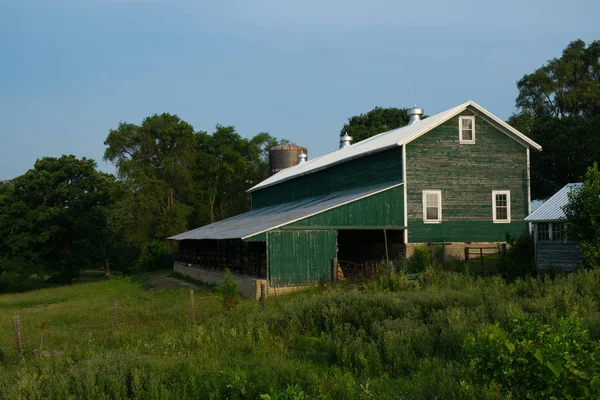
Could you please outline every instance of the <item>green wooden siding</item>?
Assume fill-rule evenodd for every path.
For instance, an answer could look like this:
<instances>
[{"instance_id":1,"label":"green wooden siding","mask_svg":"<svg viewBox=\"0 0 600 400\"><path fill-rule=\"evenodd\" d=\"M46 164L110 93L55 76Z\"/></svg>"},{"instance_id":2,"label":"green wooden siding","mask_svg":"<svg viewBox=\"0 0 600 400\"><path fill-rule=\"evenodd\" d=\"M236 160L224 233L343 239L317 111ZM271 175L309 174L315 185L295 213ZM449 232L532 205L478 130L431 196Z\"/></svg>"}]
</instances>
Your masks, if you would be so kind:
<instances>
[{"instance_id":1,"label":"green wooden siding","mask_svg":"<svg viewBox=\"0 0 600 400\"><path fill-rule=\"evenodd\" d=\"M282 229L301 227L398 227L404 226L404 187L401 185L393 188L313 216L283 227Z\"/></svg>"},{"instance_id":2,"label":"green wooden siding","mask_svg":"<svg viewBox=\"0 0 600 400\"><path fill-rule=\"evenodd\" d=\"M407 160L408 234L409 242L446 241L504 241L507 231L516 236L527 228L523 220L528 212L526 148L516 142L480 117L475 117L475 144L459 144L458 116L446 122L407 145ZM423 219L422 190L442 190L442 222L438 224L424 224ZM511 190L511 224L494 224L492 218L492 190ZM468 110L460 115L475 115Z\"/></svg>"},{"instance_id":3,"label":"green wooden siding","mask_svg":"<svg viewBox=\"0 0 600 400\"><path fill-rule=\"evenodd\" d=\"M282 203L329 194L339 191L389 182L402 182L402 151L400 147L395 148L349 161L329 168L283 182L277 185L252 192L252 208L255 209Z\"/></svg>"},{"instance_id":4,"label":"green wooden siding","mask_svg":"<svg viewBox=\"0 0 600 400\"><path fill-rule=\"evenodd\" d=\"M297 230L293 231L272 231L267 233L268 278L272 286L290 286L316 284L322 281L328 282L332 281L332 260L335 256L336 250L337 231L331 230L312 230L308 231Z\"/></svg>"}]
</instances>

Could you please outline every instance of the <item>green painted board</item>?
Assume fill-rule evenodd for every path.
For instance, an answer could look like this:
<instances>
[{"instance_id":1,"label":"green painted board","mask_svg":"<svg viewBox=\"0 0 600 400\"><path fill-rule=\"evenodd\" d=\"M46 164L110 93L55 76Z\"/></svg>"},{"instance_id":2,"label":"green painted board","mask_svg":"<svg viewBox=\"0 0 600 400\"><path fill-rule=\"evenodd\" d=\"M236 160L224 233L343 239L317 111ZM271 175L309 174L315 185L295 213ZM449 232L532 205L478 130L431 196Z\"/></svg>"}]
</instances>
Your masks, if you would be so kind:
<instances>
[{"instance_id":1,"label":"green painted board","mask_svg":"<svg viewBox=\"0 0 600 400\"><path fill-rule=\"evenodd\" d=\"M252 192L252 208L256 209L272 205L325 195L335 192L383 183L402 181L402 147L395 147L389 150L355 159L315 172L286 181L276 185Z\"/></svg>"},{"instance_id":2,"label":"green painted board","mask_svg":"<svg viewBox=\"0 0 600 400\"><path fill-rule=\"evenodd\" d=\"M475 144L459 144L458 115L430 131L407 145L406 162L407 166L408 230L408 239L410 243L441 241L455 242L504 241L507 231L516 236L526 229L525 217L528 211L527 178L527 154L525 148L479 116L475 114ZM423 219L422 190L440 190L442 194L442 222L438 224L424 224ZM493 190L511 190L511 223L494 223L492 216L492 194ZM465 111L460 115L474 115L472 111Z\"/></svg>"},{"instance_id":3,"label":"green painted board","mask_svg":"<svg viewBox=\"0 0 600 400\"><path fill-rule=\"evenodd\" d=\"M272 231L267 233L268 278L272 286L291 286L316 284L322 281L328 282L332 281L332 260L335 256L336 252L337 231L332 230L310 231L295 230L291 231Z\"/></svg>"},{"instance_id":4,"label":"green painted board","mask_svg":"<svg viewBox=\"0 0 600 400\"><path fill-rule=\"evenodd\" d=\"M321 213L286 226L285 228L308 227L371 227L401 227L405 225L404 220L404 187L401 185L370 196L335 208Z\"/></svg>"}]
</instances>

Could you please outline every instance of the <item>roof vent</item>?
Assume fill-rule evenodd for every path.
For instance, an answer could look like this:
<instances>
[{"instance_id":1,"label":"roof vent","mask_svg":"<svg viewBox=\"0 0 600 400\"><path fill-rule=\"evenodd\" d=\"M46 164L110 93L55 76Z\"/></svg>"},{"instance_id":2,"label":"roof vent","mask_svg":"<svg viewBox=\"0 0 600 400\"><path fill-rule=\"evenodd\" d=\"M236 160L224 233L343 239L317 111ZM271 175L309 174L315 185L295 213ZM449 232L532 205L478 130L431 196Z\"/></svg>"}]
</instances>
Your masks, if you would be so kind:
<instances>
[{"instance_id":1,"label":"roof vent","mask_svg":"<svg viewBox=\"0 0 600 400\"><path fill-rule=\"evenodd\" d=\"M344 148L349 146L352 144L353 138L346 133L342 136L340 138L340 148Z\"/></svg>"},{"instance_id":2,"label":"roof vent","mask_svg":"<svg viewBox=\"0 0 600 400\"><path fill-rule=\"evenodd\" d=\"M409 125L417 121L420 121L423 114L423 110L419 108L417 108L415 103L415 106L411 109L407 111L407 113L410 118L409 122L408 123Z\"/></svg>"},{"instance_id":3,"label":"roof vent","mask_svg":"<svg viewBox=\"0 0 600 400\"><path fill-rule=\"evenodd\" d=\"M307 154L303 152L301 152L301 153L297 155L298 160L298 164L299 164L303 163L307 161Z\"/></svg>"}]
</instances>

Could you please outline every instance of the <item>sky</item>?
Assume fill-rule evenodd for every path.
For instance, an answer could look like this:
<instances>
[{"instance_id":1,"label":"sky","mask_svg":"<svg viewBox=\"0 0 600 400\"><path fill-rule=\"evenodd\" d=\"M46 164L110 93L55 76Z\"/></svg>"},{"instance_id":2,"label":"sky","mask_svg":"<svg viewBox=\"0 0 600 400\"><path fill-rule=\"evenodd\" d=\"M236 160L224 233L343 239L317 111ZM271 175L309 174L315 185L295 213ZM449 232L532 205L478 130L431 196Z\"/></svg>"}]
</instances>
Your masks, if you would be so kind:
<instances>
[{"instance_id":1,"label":"sky","mask_svg":"<svg viewBox=\"0 0 600 400\"><path fill-rule=\"evenodd\" d=\"M415 101L429 116L471 99L505 120L515 111L516 81L560 54L570 41L581 39L587 43L600 38L600 0L542 1L517 0L491 1L304 0L300 1L268 0L187 1L144 0L0 0L0 180L10 179L27 171L39 157L68 154L95 159L102 170L113 172L114 168L102 160L106 135L121 122L139 123L150 114L166 112L176 114L199 130L213 132L216 124L234 125L242 136L251 137L262 131L307 147L311 158L337 149L340 130L349 117L380 107L411 107Z\"/></svg>"}]
</instances>

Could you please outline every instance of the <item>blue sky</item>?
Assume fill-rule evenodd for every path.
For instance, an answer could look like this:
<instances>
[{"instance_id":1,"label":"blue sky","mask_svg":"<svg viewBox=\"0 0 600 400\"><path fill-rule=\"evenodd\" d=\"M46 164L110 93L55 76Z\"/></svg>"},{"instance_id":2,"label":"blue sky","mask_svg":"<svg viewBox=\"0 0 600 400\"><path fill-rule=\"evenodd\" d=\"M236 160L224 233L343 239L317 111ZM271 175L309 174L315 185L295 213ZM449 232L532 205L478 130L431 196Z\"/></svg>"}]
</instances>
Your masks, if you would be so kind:
<instances>
[{"instance_id":1,"label":"blue sky","mask_svg":"<svg viewBox=\"0 0 600 400\"><path fill-rule=\"evenodd\" d=\"M102 162L105 137L121 121L138 123L151 113L174 112L200 130L212 131L217 123L235 126L240 134L247 137L264 131L308 147L310 158L337 149L339 131L348 117L381 106L409 107L416 89L418 105L430 115L471 99L505 120L514 110L517 80L559 54L570 41L580 38L587 42L600 39L600 1L594 0L553 1L450 1L320 0L286 1L281 0L175 1L149 0L1 0L0 11L0 179L9 179L27 171L39 157L69 154L96 159L103 170L113 171L112 167Z\"/></svg>"}]
</instances>

